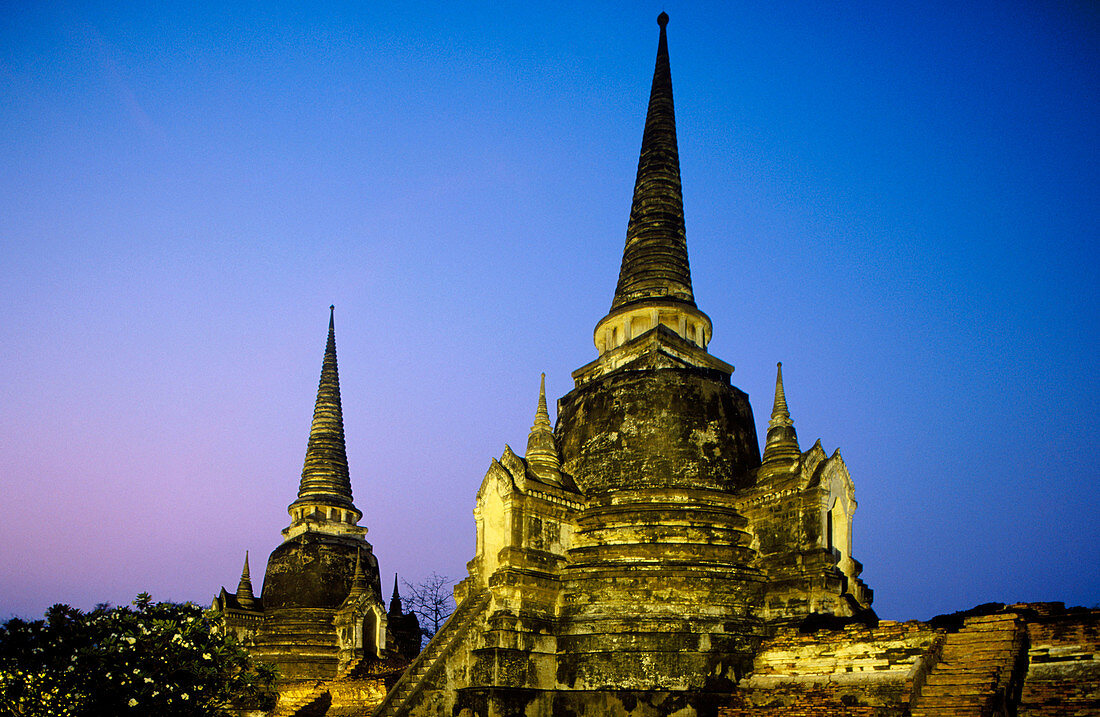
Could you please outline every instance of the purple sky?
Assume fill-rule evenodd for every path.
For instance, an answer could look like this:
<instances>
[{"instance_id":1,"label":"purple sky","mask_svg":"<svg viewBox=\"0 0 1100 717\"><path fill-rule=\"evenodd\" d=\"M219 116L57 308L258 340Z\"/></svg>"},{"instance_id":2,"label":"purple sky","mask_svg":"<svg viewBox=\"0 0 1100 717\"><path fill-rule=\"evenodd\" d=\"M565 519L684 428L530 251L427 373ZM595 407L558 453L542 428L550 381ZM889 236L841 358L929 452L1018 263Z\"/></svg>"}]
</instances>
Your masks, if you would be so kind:
<instances>
[{"instance_id":1,"label":"purple sky","mask_svg":"<svg viewBox=\"0 0 1100 717\"><path fill-rule=\"evenodd\" d=\"M570 371L596 357L590 332L609 307L619 266L662 8L667 11L690 257L697 303L715 322L711 353L737 366L732 382L750 394L762 436L770 408L776 360L783 360L789 406L804 449L820 436L827 453L839 446L856 484L854 547L882 618L924 618L988 601L1055 600L1088 605L1100 603L1100 471L1097 467L1100 334L1100 13L1092 2L915 2L905 3L722 2L481 4L356 2L320 11L311 3L6 3L0 14L0 318L0 616L39 616L49 604L127 603L137 593L207 603L223 584L233 590L247 548L256 586L297 491L323 350L329 304L334 302L347 439L355 496L384 575L418 580L433 570L460 578L473 551L473 498L492 456L524 447L543 370L553 400L571 388Z\"/></svg>"}]
</instances>

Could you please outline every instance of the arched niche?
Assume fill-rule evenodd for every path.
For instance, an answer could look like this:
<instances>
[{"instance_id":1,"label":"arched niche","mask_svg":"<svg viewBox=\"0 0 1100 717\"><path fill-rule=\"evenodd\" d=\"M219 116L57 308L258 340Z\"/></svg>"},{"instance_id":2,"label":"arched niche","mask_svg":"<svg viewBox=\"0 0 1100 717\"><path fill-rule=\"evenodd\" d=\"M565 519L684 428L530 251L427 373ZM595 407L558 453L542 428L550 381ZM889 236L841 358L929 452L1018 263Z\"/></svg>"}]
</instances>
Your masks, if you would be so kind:
<instances>
[{"instance_id":1,"label":"arched niche","mask_svg":"<svg viewBox=\"0 0 1100 717\"><path fill-rule=\"evenodd\" d=\"M363 650L363 654L376 657L381 657L381 646L385 641L380 639L380 631L381 621L379 612L375 607L366 611L361 622L358 626L361 632L361 642Z\"/></svg>"}]
</instances>

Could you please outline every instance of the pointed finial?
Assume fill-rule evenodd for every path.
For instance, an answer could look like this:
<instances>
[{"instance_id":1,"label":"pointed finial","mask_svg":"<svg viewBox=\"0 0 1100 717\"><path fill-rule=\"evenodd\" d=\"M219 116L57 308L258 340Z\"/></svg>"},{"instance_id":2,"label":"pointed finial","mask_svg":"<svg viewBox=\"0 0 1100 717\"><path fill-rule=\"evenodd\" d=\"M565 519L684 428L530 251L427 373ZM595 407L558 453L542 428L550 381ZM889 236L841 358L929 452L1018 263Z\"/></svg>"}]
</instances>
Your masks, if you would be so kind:
<instances>
[{"instance_id":1,"label":"pointed finial","mask_svg":"<svg viewBox=\"0 0 1100 717\"><path fill-rule=\"evenodd\" d=\"M361 550L357 550L356 560L352 580L351 588L349 593L349 597L353 597L361 595L367 592L367 582L361 564Z\"/></svg>"},{"instance_id":2,"label":"pointed finial","mask_svg":"<svg viewBox=\"0 0 1100 717\"><path fill-rule=\"evenodd\" d=\"M395 571L393 592L392 593L388 611L389 615L399 615L402 611L402 604L398 589L398 575Z\"/></svg>"},{"instance_id":3,"label":"pointed finial","mask_svg":"<svg viewBox=\"0 0 1100 717\"><path fill-rule=\"evenodd\" d=\"M777 361L777 373L776 384L772 415L769 425L771 426L778 425L791 426L792 422L790 418L789 412L785 397L782 376L782 363Z\"/></svg>"},{"instance_id":4,"label":"pointed finial","mask_svg":"<svg viewBox=\"0 0 1100 717\"><path fill-rule=\"evenodd\" d=\"M764 453L762 463L767 464L796 461L801 455L796 434L786 401L782 375L782 363L777 361L777 373L774 403L767 433Z\"/></svg>"},{"instance_id":5,"label":"pointed finial","mask_svg":"<svg viewBox=\"0 0 1100 717\"><path fill-rule=\"evenodd\" d=\"M251 582L248 557L247 549L241 576L236 593L237 600L241 607L248 609L254 607L255 603L255 599Z\"/></svg>"},{"instance_id":6,"label":"pointed finial","mask_svg":"<svg viewBox=\"0 0 1100 717\"><path fill-rule=\"evenodd\" d=\"M561 483L560 460L548 412L545 391L545 373L541 373L540 390L535 419L530 431L525 456L530 471L543 482Z\"/></svg>"},{"instance_id":7,"label":"pointed finial","mask_svg":"<svg viewBox=\"0 0 1100 717\"><path fill-rule=\"evenodd\" d=\"M545 390L545 373L541 373L540 378L540 389L536 415L536 424L541 424L546 426L550 426Z\"/></svg>"},{"instance_id":8,"label":"pointed finial","mask_svg":"<svg viewBox=\"0 0 1100 717\"><path fill-rule=\"evenodd\" d=\"M658 16L657 21L662 30L666 27L669 21L669 17L668 14L662 11Z\"/></svg>"}]
</instances>

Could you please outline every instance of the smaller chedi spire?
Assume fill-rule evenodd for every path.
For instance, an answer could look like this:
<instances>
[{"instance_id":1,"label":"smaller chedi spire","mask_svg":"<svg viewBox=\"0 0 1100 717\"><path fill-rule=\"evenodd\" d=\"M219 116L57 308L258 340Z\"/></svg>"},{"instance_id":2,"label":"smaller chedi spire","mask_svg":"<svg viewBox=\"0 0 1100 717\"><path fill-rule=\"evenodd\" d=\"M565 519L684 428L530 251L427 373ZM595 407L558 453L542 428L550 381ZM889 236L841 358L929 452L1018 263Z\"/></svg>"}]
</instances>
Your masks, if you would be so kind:
<instances>
[{"instance_id":1,"label":"smaller chedi spire","mask_svg":"<svg viewBox=\"0 0 1100 717\"><path fill-rule=\"evenodd\" d=\"M540 389L537 409L534 423L530 431L525 456L529 469L536 477L545 482L557 484L561 483L560 460L548 412L545 391L545 372L540 378Z\"/></svg>"},{"instance_id":2,"label":"smaller chedi spire","mask_svg":"<svg viewBox=\"0 0 1100 717\"><path fill-rule=\"evenodd\" d=\"M393 590L389 604L388 611L388 615L402 615L402 604L398 586L398 576L395 571Z\"/></svg>"},{"instance_id":3,"label":"smaller chedi spire","mask_svg":"<svg viewBox=\"0 0 1100 717\"><path fill-rule=\"evenodd\" d=\"M777 365L777 373L774 405L767 433L764 453L762 461L763 465L797 462L801 455L796 432L791 419L786 401L782 375L782 364L780 361Z\"/></svg>"},{"instance_id":4,"label":"smaller chedi spire","mask_svg":"<svg viewBox=\"0 0 1100 717\"><path fill-rule=\"evenodd\" d=\"M315 405L297 499L287 507L293 522L283 533L289 539L307 530L318 530L335 534L362 534L366 530L356 525L363 514L354 506L346 451L334 328L334 306L330 306L330 316L327 339Z\"/></svg>"},{"instance_id":5,"label":"smaller chedi spire","mask_svg":"<svg viewBox=\"0 0 1100 717\"><path fill-rule=\"evenodd\" d=\"M245 559L239 584L236 593L236 597L238 602L242 608L249 609L255 607L256 602L251 583L248 556L248 551L246 551Z\"/></svg>"},{"instance_id":6,"label":"smaller chedi spire","mask_svg":"<svg viewBox=\"0 0 1100 717\"><path fill-rule=\"evenodd\" d=\"M356 560L352 580L350 592L348 597L351 598L357 597L366 593L368 588L366 578L361 565L361 550L356 553Z\"/></svg>"}]
</instances>

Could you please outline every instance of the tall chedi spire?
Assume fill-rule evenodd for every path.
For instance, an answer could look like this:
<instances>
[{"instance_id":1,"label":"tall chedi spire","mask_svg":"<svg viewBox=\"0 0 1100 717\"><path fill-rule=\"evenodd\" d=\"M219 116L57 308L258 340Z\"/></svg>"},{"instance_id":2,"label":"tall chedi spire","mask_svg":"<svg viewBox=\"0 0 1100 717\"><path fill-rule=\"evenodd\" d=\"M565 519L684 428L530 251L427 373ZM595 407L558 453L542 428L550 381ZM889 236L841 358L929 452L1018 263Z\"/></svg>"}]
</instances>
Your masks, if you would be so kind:
<instances>
[{"instance_id":1,"label":"tall chedi spire","mask_svg":"<svg viewBox=\"0 0 1100 717\"><path fill-rule=\"evenodd\" d=\"M796 433L787 406L782 377L782 365L780 361L777 365L777 373L774 403L766 439L762 463L766 467L797 464L801 454Z\"/></svg>"},{"instance_id":2,"label":"tall chedi spire","mask_svg":"<svg viewBox=\"0 0 1100 717\"><path fill-rule=\"evenodd\" d=\"M525 456L530 471L543 482L561 484L560 459L548 413L545 390L545 372L540 378L540 389L535 421L530 431Z\"/></svg>"},{"instance_id":3,"label":"tall chedi spire","mask_svg":"<svg viewBox=\"0 0 1100 717\"><path fill-rule=\"evenodd\" d=\"M596 326L594 339L600 355L662 324L685 339L705 348L710 339L711 321L695 305L688 261L674 112L671 75L666 32L668 14L659 14L660 37L621 268L611 310Z\"/></svg>"},{"instance_id":4,"label":"tall chedi spire","mask_svg":"<svg viewBox=\"0 0 1100 717\"><path fill-rule=\"evenodd\" d=\"M334 328L334 306L330 306L330 316L327 341L304 464L296 500L287 507L293 522L283 533L288 539L307 530L318 530L335 534L363 534L366 530L356 525L362 514L353 503L345 443Z\"/></svg>"}]
</instances>

